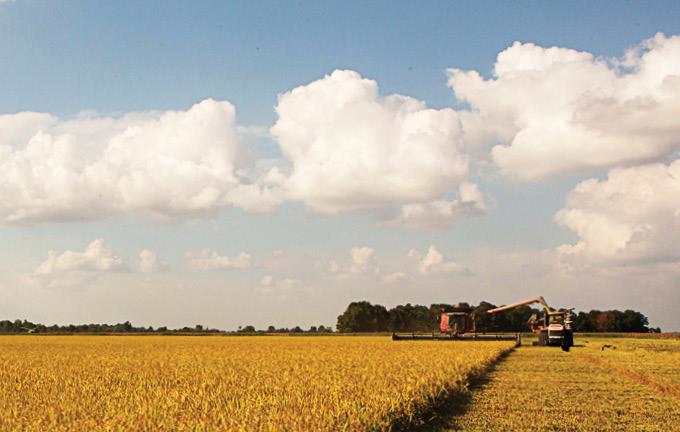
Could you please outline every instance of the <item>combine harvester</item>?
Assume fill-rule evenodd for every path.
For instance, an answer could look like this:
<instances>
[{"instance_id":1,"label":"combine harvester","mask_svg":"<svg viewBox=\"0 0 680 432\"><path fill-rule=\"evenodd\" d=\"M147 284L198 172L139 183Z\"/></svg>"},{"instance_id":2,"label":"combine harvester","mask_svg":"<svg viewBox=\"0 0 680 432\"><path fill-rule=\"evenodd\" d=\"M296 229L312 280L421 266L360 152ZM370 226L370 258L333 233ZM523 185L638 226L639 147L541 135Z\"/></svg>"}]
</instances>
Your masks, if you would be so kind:
<instances>
[{"instance_id":1,"label":"combine harvester","mask_svg":"<svg viewBox=\"0 0 680 432\"><path fill-rule=\"evenodd\" d=\"M496 340L514 340L517 345L521 345L521 334L495 333L478 333L476 329L476 316L490 315L525 305L540 303L543 307L543 313L532 315L528 323L532 331L539 336L535 345L546 346L560 346L564 351L568 351L573 344L573 313L571 309L563 310L555 310L548 305L543 297L539 296L534 298L481 312L476 315L472 307L454 307L442 312L440 318L440 329L427 334L404 334L392 333L392 339L396 341L403 340L473 340L477 341Z\"/></svg>"}]
</instances>

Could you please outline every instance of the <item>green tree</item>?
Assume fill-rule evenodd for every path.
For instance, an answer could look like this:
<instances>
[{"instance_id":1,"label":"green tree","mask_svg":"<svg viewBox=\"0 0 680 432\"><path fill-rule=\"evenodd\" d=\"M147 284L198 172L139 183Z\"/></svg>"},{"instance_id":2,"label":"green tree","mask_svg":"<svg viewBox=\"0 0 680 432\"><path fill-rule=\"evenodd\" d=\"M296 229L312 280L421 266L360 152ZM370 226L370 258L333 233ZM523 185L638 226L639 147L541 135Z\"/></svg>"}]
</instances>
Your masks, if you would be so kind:
<instances>
[{"instance_id":1,"label":"green tree","mask_svg":"<svg viewBox=\"0 0 680 432\"><path fill-rule=\"evenodd\" d=\"M392 331L413 332L424 332L433 330L430 310L426 306L414 305L409 304L396 306L388 311L388 330Z\"/></svg>"},{"instance_id":2,"label":"green tree","mask_svg":"<svg viewBox=\"0 0 680 432\"><path fill-rule=\"evenodd\" d=\"M360 302L354 302L350 303L345 312L337 318L337 323L336 327L339 332L375 332L387 330L388 313L386 307L379 305L373 305L365 300Z\"/></svg>"}]
</instances>

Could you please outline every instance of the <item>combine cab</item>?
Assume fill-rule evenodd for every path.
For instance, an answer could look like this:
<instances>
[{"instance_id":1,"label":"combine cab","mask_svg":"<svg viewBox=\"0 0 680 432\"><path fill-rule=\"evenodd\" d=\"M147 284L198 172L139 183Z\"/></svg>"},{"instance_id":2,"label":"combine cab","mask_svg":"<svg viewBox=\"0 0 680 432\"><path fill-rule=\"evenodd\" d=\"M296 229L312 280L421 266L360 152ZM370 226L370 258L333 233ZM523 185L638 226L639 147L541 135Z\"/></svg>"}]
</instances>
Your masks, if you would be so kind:
<instances>
[{"instance_id":1,"label":"combine cab","mask_svg":"<svg viewBox=\"0 0 680 432\"><path fill-rule=\"evenodd\" d=\"M519 347L521 343L521 334L485 333L477 333L475 320L476 316L473 309L469 307L457 307L441 313L439 330L428 334L401 334L393 333L392 339L396 341L401 340L514 340ZM493 314L521 306L540 302L544 308L544 313L539 316L535 315L528 321L532 331L538 335L538 341L533 344L548 346L561 346L564 351L568 351L573 344L573 333L572 329L573 319L571 310L556 311L549 307L542 296L481 312L480 314Z\"/></svg>"}]
</instances>

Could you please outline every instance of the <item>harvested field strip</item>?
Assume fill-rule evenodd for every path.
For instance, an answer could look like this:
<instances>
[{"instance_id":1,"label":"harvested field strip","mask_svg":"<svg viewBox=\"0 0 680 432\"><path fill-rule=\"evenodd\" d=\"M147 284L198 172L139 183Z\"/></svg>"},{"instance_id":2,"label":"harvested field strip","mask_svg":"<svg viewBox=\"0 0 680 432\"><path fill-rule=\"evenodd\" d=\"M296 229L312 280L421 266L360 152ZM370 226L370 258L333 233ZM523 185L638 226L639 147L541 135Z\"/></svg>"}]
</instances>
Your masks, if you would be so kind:
<instances>
[{"instance_id":1,"label":"harvested field strip","mask_svg":"<svg viewBox=\"0 0 680 432\"><path fill-rule=\"evenodd\" d=\"M590 354L596 350L586 347L575 347L570 354L554 348L524 346L517 349L488 374L486 382L472 393L466 412L452 417L448 430L483 431L512 431L539 430L562 431L621 431L625 430L648 431L676 431L680 429L680 406L677 401L660 392L612 371L608 366L582 360L581 352Z\"/></svg>"},{"instance_id":2,"label":"harvested field strip","mask_svg":"<svg viewBox=\"0 0 680 432\"><path fill-rule=\"evenodd\" d=\"M666 383L658 382L647 374L639 371L628 368L611 360L599 358L595 356L586 354L581 354L581 357L592 363L609 369L614 372L633 380L676 399L680 402L680 390L674 385Z\"/></svg>"},{"instance_id":3,"label":"harvested field strip","mask_svg":"<svg viewBox=\"0 0 680 432\"><path fill-rule=\"evenodd\" d=\"M588 340L588 349L577 352L591 362L596 362L632 379L651 387L670 396L680 400L680 341L674 340L665 340L613 339L594 339Z\"/></svg>"}]
</instances>

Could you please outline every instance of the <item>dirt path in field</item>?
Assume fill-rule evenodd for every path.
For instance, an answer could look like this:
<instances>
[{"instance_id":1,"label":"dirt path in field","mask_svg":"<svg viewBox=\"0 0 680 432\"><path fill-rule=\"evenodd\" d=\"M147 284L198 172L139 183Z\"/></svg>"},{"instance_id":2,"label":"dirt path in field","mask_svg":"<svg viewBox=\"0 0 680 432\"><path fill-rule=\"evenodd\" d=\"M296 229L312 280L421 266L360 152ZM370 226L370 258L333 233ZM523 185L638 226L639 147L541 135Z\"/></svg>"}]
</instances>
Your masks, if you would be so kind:
<instances>
[{"instance_id":1,"label":"dirt path in field","mask_svg":"<svg viewBox=\"0 0 680 432\"><path fill-rule=\"evenodd\" d=\"M579 431L618 431L625 430L648 431L680 431L680 408L676 400L667 394L612 369L608 365L587 360L590 347L574 347L570 353L565 353L557 348L522 346L495 365L486 375L475 380L470 391L448 405L445 412L441 412L422 430L455 431L505 431L522 430Z\"/></svg>"}]
</instances>

